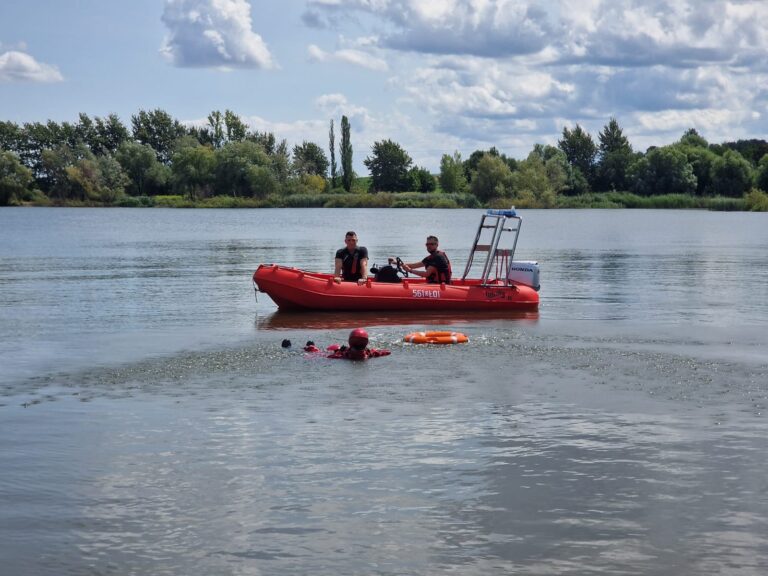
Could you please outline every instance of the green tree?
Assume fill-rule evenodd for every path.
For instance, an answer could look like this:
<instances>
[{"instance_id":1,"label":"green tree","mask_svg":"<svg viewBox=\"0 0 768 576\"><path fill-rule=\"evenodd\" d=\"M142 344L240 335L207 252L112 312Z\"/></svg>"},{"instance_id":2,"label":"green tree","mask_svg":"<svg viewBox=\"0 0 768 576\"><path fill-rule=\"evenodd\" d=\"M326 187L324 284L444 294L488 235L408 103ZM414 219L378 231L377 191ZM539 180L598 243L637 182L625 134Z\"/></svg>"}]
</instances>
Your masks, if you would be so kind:
<instances>
[{"instance_id":1,"label":"green tree","mask_svg":"<svg viewBox=\"0 0 768 576\"><path fill-rule=\"evenodd\" d=\"M464 163L465 176L468 182L471 183L474 176L477 171L477 168L480 161L486 154L497 157L500 156L498 151L494 146L488 150L477 150L473 151Z\"/></svg>"},{"instance_id":2,"label":"green tree","mask_svg":"<svg viewBox=\"0 0 768 576\"><path fill-rule=\"evenodd\" d=\"M502 159L512 171L517 170L517 161L513 158L509 158L504 154L499 152L495 146L487 150L476 150L470 154L469 158L464 163L464 167L465 177L468 182L471 182L473 177L477 170L477 165L482 157L487 154Z\"/></svg>"},{"instance_id":3,"label":"green tree","mask_svg":"<svg viewBox=\"0 0 768 576\"><path fill-rule=\"evenodd\" d=\"M36 122L34 123L24 123L22 130L22 135L17 153L21 162L31 170L33 175L45 193L49 190L51 184L47 178L43 166L43 151L62 145L59 135L53 126Z\"/></svg>"},{"instance_id":4,"label":"green tree","mask_svg":"<svg viewBox=\"0 0 768 576\"><path fill-rule=\"evenodd\" d=\"M78 117L78 121L74 126L74 134L76 139L76 143L84 144L93 154L97 155L102 151L98 133L94 121L85 113L79 113ZM57 145L67 144L60 140ZM52 132L56 132L55 128ZM75 145L73 143L69 145Z\"/></svg>"},{"instance_id":5,"label":"green tree","mask_svg":"<svg viewBox=\"0 0 768 576\"><path fill-rule=\"evenodd\" d=\"M316 175L325 177L328 171L329 162L322 148L314 143L305 141L300 145L295 145L293 149L293 168L295 173L299 175Z\"/></svg>"},{"instance_id":6,"label":"green tree","mask_svg":"<svg viewBox=\"0 0 768 576\"><path fill-rule=\"evenodd\" d=\"M745 208L750 211L768 212L768 194L765 192L756 188L752 188L746 195L744 200Z\"/></svg>"},{"instance_id":7,"label":"green tree","mask_svg":"<svg viewBox=\"0 0 768 576\"><path fill-rule=\"evenodd\" d=\"M598 152L600 156L611 152L632 150L633 149L615 117L611 117L598 136Z\"/></svg>"},{"instance_id":8,"label":"green tree","mask_svg":"<svg viewBox=\"0 0 768 576\"><path fill-rule=\"evenodd\" d=\"M86 188L73 186L73 182L77 182L77 179L73 180L67 170L82 161L93 162L95 166L85 165L84 170L89 173L98 169L95 165L95 157L85 144L81 142L75 146L61 145L51 149L42 150L39 182L44 181L47 187L46 191L51 198L83 200L88 199L85 193Z\"/></svg>"},{"instance_id":9,"label":"green tree","mask_svg":"<svg viewBox=\"0 0 768 576\"><path fill-rule=\"evenodd\" d=\"M138 196L155 195L164 192L171 178L171 172L170 168L160 163L157 159L155 151L149 146L133 141L125 141L119 148L115 156L130 180L127 186L129 194Z\"/></svg>"},{"instance_id":10,"label":"green tree","mask_svg":"<svg viewBox=\"0 0 768 576\"><path fill-rule=\"evenodd\" d=\"M264 198L270 195L276 194L279 190L280 186L273 172L268 167L252 165L249 169L248 175L249 179L249 185L253 196L257 198Z\"/></svg>"},{"instance_id":11,"label":"green tree","mask_svg":"<svg viewBox=\"0 0 768 576\"><path fill-rule=\"evenodd\" d=\"M439 180L442 188L445 192L452 193L460 193L468 191L468 183L465 174L460 152L455 151L453 155L444 154L441 159Z\"/></svg>"},{"instance_id":12,"label":"green tree","mask_svg":"<svg viewBox=\"0 0 768 576\"><path fill-rule=\"evenodd\" d=\"M142 110L131 118L133 138L140 143L149 145L156 151L158 159L161 163L168 165L174 153L175 141L188 133L183 126L166 112L161 109L157 109L149 112Z\"/></svg>"},{"instance_id":13,"label":"green tree","mask_svg":"<svg viewBox=\"0 0 768 576\"><path fill-rule=\"evenodd\" d=\"M343 189L350 193L354 180L353 161L353 151L351 143L350 128L349 120L346 116L342 116L341 123L341 131L340 154L341 168L342 172L341 176Z\"/></svg>"},{"instance_id":14,"label":"green tree","mask_svg":"<svg viewBox=\"0 0 768 576\"><path fill-rule=\"evenodd\" d=\"M409 178L411 182L411 189L419 192L426 193L433 192L437 186L436 180L429 170L423 167L414 166L409 172Z\"/></svg>"},{"instance_id":15,"label":"green tree","mask_svg":"<svg viewBox=\"0 0 768 576\"><path fill-rule=\"evenodd\" d=\"M111 114L106 118L96 117L92 119L86 113L80 113L76 125L65 123L58 125L49 121L51 132L57 134L57 146L66 144L73 147L80 143L85 145L94 154L98 156L114 153L121 143L129 139L129 134L127 129L115 114Z\"/></svg>"},{"instance_id":16,"label":"green tree","mask_svg":"<svg viewBox=\"0 0 768 576\"><path fill-rule=\"evenodd\" d=\"M212 149L212 144L209 143L203 144L192 134L186 134L174 140L172 147L172 157L178 152L188 148L196 148L202 144Z\"/></svg>"},{"instance_id":17,"label":"green tree","mask_svg":"<svg viewBox=\"0 0 768 576\"><path fill-rule=\"evenodd\" d=\"M329 137L330 167L331 187L336 189L337 183L337 168L335 150L335 141L334 124L333 119L330 120Z\"/></svg>"},{"instance_id":18,"label":"green tree","mask_svg":"<svg viewBox=\"0 0 768 576\"><path fill-rule=\"evenodd\" d=\"M508 196L512 191L512 173L508 165L503 159L498 156L490 154L484 154L479 160L477 164L477 169L474 171L470 187L471 191L479 200L484 202L494 198Z\"/></svg>"},{"instance_id":19,"label":"green tree","mask_svg":"<svg viewBox=\"0 0 768 576\"><path fill-rule=\"evenodd\" d=\"M627 190L628 186L627 177L627 171L634 158L632 147L615 118L611 118L604 128L599 134L598 157L596 168L596 188L601 191L612 190Z\"/></svg>"},{"instance_id":20,"label":"green tree","mask_svg":"<svg viewBox=\"0 0 768 576\"><path fill-rule=\"evenodd\" d=\"M558 141L558 146L565 154L568 161L574 168L578 168L591 186L593 186L595 162L598 150L590 134L582 129L578 123L572 131L564 126L562 139Z\"/></svg>"},{"instance_id":21,"label":"green tree","mask_svg":"<svg viewBox=\"0 0 768 576\"><path fill-rule=\"evenodd\" d=\"M248 128L244 121L236 114L232 111L228 109L225 110L224 119L226 138L228 142L240 142L245 140L248 134Z\"/></svg>"},{"instance_id":22,"label":"green tree","mask_svg":"<svg viewBox=\"0 0 768 576\"><path fill-rule=\"evenodd\" d=\"M304 174L298 179L303 187L303 193L318 194L325 191L328 183L324 177L318 175Z\"/></svg>"},{"instance_id":23,"label":"green tree","mask_svg":"<svg viewBox=\"0 0 768 576\"><path fill-rule=\"evenodd\" d=\"M233 142L240 142L245 140L249 134L248 128L241 118L231 110L227 109L223 114L218 110L214 110L207 117L208 124L201 128L192 128L188 130L189 134L195 136L200 144L209 145L216 149L223 147L226 143Z\"/></svg>"},{"instance_id":24,"label":"green tree","mask_svg":"<svg viewBox=\"0 0 768 576\"><path fill-rule=\"evenodd\" d=\"M570 165L565 154L561 149L549 145L535 144L533 149L528 158L529 164L533 157L538 158L543 164L549 181L556 194L580 194L588 191L589 187L580 170ZM513 174L523 166L523 162L516 163Z\"/></svg>"},{"instance_id":25,"label":"green tree","mask_svg":"<svg viewBox=\"0 0 768 576\"><path fill-rule=\"evenodd\" d=\"M278 183L281 187L285 188L291 174L291 160L287 142L284 138L276 147L274 154L271 155L271 169L277 179Z\"/></svg>"},{"instance_id":26,"label":"green tree","mask_svg":"<svg viewBox=\"0 0 768 576\"><path fill-rule=\"evenodd\" d=\"M253 168L260 166L269 167L271 160L261 146L253 142L244 141L240 142L231 142L224 145L220 150L216 151L216 158L214 188L216 192L234 196L254 196L256 192L253 187Z\"/></svg>"},{"instance_id":27,"label":"green tree","mask_svg":"<svg viewBox=\"0 0 768 576\"><path fill-rule=\"evenodd\" d=\"M513 200L516 205L526 207L550 207L555 205L557 193L551 183L547 171L546 163L537 153L533 152L526 159L519 163L517 169L511 174L510 178ZM565 180L565 174L563 174L563 183Z\"/></svg>"},{"instance_id":28,"label":"green tree","mask_svg":"<svg viewBox=\"0 0 768 576\"><path fill-rule=\"evenodd\" d=\"M535 144L531 152L525 160L517 163L517 168L513 170L511 179L515 203L524 206L550 207L555 205L558 194L567 189L570 176L573 169L568 162L564 152L558 148L549 145Z\"/></svg>"},{"instance_id":29,"label":"green tree","mask_svg":"<svg viewBox=\"0 0 768 576\"><path fill-rule=\"evenodd\" d=\"M672 146L651 149L645 156L638 159L630 166L628 174L632 191L638 194L647 196L669 194L692 194L696 191L697 182L692 167L684 153Z\"/></svg>"},{"instance_id":30,"label":"green tree","mask_svg":"<svg viewBox=\"0 0 768 576\"><path fill-rule=\"evenodd\" d=\"M0 150L18 153L21 147L23 136L23 131L17 124L9 121L0 121Z\"/></svg>"},{"instance_id":31,"label":"green tree","mask_svg":"<svg viewBox=\"0 0 768 576\"><path fill-rule=\"evenodd\" d=\"M262 146L263 148L269 156L274 156L277 151L278 145L275 135L273 133L265 132L258 132L248 133L246 137L246 140L254 142Z\"/></svg>"},{"instance_id":32,"label":"green tree","mask_svg":"<svg viewBox=\"0 0 768 576\"><path fill-rule=\"evenodd\" d=\"M690 128L684 133L679 142L679 144L692 147L708 148L709 144L698 132L695 128Z\"/></svg>"},{"instance_id":33,"label":"green tree","mask_svg":"<svg viewBox=\"0 0 768 576\"><path fill-rule=\"evenodd\" d=\"M97 162L100 174L99 189L99 198L102 202L111 203L124 196L126 187L130 184L130 180L122 168L121 164L111 154L106 154L97 157Z\"/></svg>"},{"instance_id":34,"label":"green tree","mask_svg":"<svg viewBox=\"0 0 768 576\"><path fill-rule=\"evenodd\" d=\"M93 141L89 146L96 155L114 154L123 142L129 141L130 137L128 130L116 114L110 114L105 118L99 117L95 117L93 121Z\"/></svg>"},{"instance_id":35,"label":"green tree","mask_svg":"<svg viewBox=\"0 0 768 576\"><path fill-rule=\"evenodd\" d=\"M95 156L90 152L64 168L69 184L69 197L82 201L93 202L111 203L123 196L125 187L129 181L120 164L110 155Z\"/></svg>"},{"instance_id":36,"label":"green tree","mask_svg":"<svg viewBox=\"0 0 768 576\"><path fill-rule=\"evenodd\" d=\"M764 192L768 192L768 153L759 160L756 176L756 186Z\"/></svg>"},{"instance_id":37,"label":"green tree","mask_svg":"<svg viewBox=\"0 0 768 576\"><path fill-rule=\"evenodd\" d=\"M222 147L226 141L225 134L224 117L220 111L216 110L213 111L207 116L208 124L206 128L207 143L210 143L214 149L218 149Z\"/></svg>"},{"instance_id":38,"label":"green tree","mask_svg":"<svg viewBox=\"0 0 768 576\"><path fill-rule=\"evenodd\" d=\"M96 158L92 156L87 158L82 158L64 168L69 184L70 198L76 199L82 201L96 201L101 199L101 174Z\"/></svg>"},{"instance_id":39,"label":"green tree","mask_svg":"<svg viewBox=\"0 0 768 576\"><path fill-rule=\"evenodd\" d=\"M409 177L409 171L413 160L400 145L389 139L382 141L374 142L371 155L364 160L365 166L369 169L371 176L371 190L375 192L384 191L396 192L409 190L412 181Z\"/></svg>"},{"instance_id":40,"label":"green tree","mask_svg":"<svg viewBox=\"0 0 768 576\"><path fill-rule=\"evenodd\" d=\"M205 145L195 147L185 147L174 153L172 165L172 180L174 188L193 199L209 196L213 182L216 164L216 158L213 150Z\"/></svg>"},{"instance_id":41,"label":"green tree","mask_svg":"<svg viewBox=\"0 0 768 576\"><path fill-rule=\"evenodd\" d=\"M740 140L733 142L727 142L716 146L718 150L714 150L720 155L724 154L725 150L734 150L738 152L747 160L752 164L756 166L760 160L768 151L768 142L761 139L750 139L748 140ZM715 148L714 144L711 148Z\"/></svg>"},{"instance_id":42,"label":"green tree","mask_svg":"<svg viewBox=\"0 0 768 576\"><path fill-rule=\"evenodd\" d=\"M741 154L734 150L727 150L723 156L716 159L712 166L712 190L717 195L740 198L751 188L753 181L753 172L751 164L741 156Z\"/></svg>"},{"instance_id":43,"label":"green tree","mask_svg":"<svg viewBox=\"0 0 768 576\"><path fill-rule=\"evenodd\" d=\"M0 150L0 206L6 205L11 202L14 198L21 198L24 193L29 189L33 182L32 173L27 167L23 166L15 154L8 151Z\"/></svg>"},{"instance_id":44,"label":"green tree","mask_svg":"<svg viewBox=\"0 0 768 576\"><path fill-rule=\"evenodd\" d=\"M534 159L538 159L543 165L551 193L554 196L551 203L544 193L536 194L536 198L539 205L549 206L554 205L554 200L556 196L567 189L570 177L571 168L563 151L553 146L547 145L535 144L533 149L526 161L530 164ZM522 168L522 162L518 164L518 171Z\"/></svg>"},{"instance_id":45,"label":"green tree","mask_svg":"<svg viewBox=\"0 0 768 576\"><path fill-rule=\"evenodd\" d=\"M699 144L674 144L675 147L684 153L693 170L697 183L696 194L701 196L706 195L710 195L713 193L712 182L712 167L719 157L707 147L704 147Z\"/></svg>"}]
</instances>

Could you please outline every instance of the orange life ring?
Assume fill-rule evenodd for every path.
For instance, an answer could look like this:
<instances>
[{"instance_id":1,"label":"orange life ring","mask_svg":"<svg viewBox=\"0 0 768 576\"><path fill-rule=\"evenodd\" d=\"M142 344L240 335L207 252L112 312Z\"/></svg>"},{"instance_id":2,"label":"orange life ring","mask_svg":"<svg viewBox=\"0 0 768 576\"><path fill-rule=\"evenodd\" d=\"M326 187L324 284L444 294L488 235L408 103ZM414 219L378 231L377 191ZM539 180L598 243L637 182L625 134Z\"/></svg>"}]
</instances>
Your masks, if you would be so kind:
<instances>
[{"instance_id":1,"label":"orange life ring","mask_svg":"<svg viewBox=\"0 0 768 576\"><path fill-rule=\"evenodd\" d=\"M417 344L449 344L464 343L468 342L468 337L462 333L458 332L440 331L430 331L428 332L414 332L409 334L404 337L405 342Z\"/></svg>"}]
</instances>

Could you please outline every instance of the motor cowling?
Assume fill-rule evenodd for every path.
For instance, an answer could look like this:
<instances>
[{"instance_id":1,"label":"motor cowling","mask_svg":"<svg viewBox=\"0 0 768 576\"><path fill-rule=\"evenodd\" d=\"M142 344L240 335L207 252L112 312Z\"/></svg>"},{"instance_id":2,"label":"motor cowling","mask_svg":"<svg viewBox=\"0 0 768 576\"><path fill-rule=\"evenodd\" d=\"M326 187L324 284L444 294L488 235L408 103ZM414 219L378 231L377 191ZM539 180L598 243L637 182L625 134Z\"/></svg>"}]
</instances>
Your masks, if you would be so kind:
<instances>
[{"instance_id":1,"label":"motor cowling","mask_svg":"<svg viewBox=\"0 0 768 576\"><path fill-rule=\"evenodd\" d=\"M537 291L540 289L540 275L539 266L537 261L512 261L510 264L507 280L514 283L528 286Z\"/></svg>"}]
</instances>

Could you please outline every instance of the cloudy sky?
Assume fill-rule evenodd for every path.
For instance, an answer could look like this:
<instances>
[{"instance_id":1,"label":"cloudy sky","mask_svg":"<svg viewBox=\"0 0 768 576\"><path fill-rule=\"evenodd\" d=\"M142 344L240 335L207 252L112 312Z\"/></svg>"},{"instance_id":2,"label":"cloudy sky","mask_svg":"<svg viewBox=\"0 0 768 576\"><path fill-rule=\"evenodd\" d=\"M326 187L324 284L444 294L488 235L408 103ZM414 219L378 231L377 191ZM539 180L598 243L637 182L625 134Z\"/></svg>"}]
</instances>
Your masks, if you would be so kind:
<instances>
[{"instance_id":1,"label":"cloudy sky","mask_svg":"<svg viewBox=\"0 0 768 576\"><path fill-rule=\"evenodd\" d=\"M356 169L365 174L362 162L374 141L389 138L401 143L418 164L436 170L442 154L458 150L464 155L493 146L514 157L524 158L535 143L556 144L564 126L582 125L595 136L614 115L637 150L673 142L692 126L711 142L768 136L768 0L130 0L13 0L0 2L0 121L74 121L80 111L96 117L116 112L127 125L138 110L162 108L184 122L201 122L211 110L230 108L256 129L271 131L291 144L310 139L327 148L329 120L350 117Z\"/></svg>"}]
</instances>

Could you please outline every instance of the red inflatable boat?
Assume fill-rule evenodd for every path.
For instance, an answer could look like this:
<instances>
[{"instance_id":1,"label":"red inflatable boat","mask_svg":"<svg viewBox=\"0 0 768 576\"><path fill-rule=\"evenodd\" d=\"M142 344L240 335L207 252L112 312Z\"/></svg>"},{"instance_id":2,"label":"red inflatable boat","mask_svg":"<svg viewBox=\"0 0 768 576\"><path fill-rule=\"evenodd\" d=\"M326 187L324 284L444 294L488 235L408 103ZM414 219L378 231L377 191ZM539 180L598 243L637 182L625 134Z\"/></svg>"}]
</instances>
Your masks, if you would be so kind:
<instances>
[{"instance_id":1,"label":"red inflatable boat","mask_svg":"<svg viewBox=\"0 0 768 576\"><path fill-rule=\"evenodd\" d=\"M450 284L427 284L423 278L413 279L403 279L401 283L384 283L369 279L363 286L353 282L334 283L332 274L322 274L272 264L259 266L252 278L260 291L267 293L281 310L300 309L331 310L493 310L536 310L540 299L533 288L522 285L506 285L502 280L482 285L479 280L457 280Z\"/></svg>"},{"instance_id":2,"label":"red inflatable boat","mask_svg":"<svg viewBox=\"0 0 768 576\"><path fill-rule=\"evenodd\" d=\"M335 283L332 274L311 272L275 264L261 264L254 273L253 280L258 291L268 294L281 310L538 310L538 264L534 262L515 262L513 258L521 221L513 210L489 210L483 215L463 278L455 278L450 284L427 284L424 278L403 278L397 283L377 281L370 278L362 285L352 282ZM481 278L467 279L476 253L486 255ZM504 231L514 232L514 243L511 248L499 248L499 241ZM489 232L491 236L485 244L480 241Z\"/></svg>"}]
</instances>

